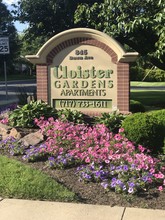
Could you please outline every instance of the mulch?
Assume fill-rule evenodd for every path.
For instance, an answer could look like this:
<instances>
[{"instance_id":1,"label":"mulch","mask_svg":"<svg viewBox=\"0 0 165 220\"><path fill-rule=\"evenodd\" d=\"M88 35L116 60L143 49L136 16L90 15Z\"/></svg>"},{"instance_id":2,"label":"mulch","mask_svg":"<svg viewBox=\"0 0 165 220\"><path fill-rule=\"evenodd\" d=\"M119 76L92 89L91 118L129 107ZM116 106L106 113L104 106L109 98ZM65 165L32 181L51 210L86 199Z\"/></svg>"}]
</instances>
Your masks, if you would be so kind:
<instances>
[{"instance_id":1,"label":"mulch","mask_svg":"<svg viewBox=\"0 0 165 220\"><path fill-rule=\"evenodd\" d=\"M129 195L117 194L113 191L108 191L103 188L99 183L95 183L91 182L87 183L81 182L76 174L76 167L73 167L65 169L51 169L45 166L45 162L40 161L36 162L30 162L23 161L21 156L12 156L5 152L0 152L2 154L4 154L9 157L18 160L27 165L35 169L37 169L52 177L55 180L65 186L76 194L78 198L78 202L88 204L107 205L112 207L114 206L131 207L138 208L157 209L161 209L165 210L165 191L161 192L151 189L147 192L144 191L137 194L139 195ZM25 134L29 133L28 129L25 131L24 129Z\"/></svg>"}]
</instances>

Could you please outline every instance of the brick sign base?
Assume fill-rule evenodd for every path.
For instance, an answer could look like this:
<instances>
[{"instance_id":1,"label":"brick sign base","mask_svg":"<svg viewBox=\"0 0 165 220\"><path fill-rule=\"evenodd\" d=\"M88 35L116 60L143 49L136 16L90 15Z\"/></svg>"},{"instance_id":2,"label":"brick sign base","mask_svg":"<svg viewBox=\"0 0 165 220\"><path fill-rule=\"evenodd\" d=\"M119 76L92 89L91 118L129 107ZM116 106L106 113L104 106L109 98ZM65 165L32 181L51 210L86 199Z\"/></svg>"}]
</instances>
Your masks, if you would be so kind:
<instances>
[{"instance_id":1,"label":"brick sign base","mask_svg":"<svg viewBox=\"0 0 165 220\"><path fill-rule=\"evenodd\" d=\"M36 55L27 55L26 57L31 63L36 64L37 84L37 100L41 99L57 109L66 108L79 110L89 115L98 115L103 112L110 112L118 109L121 112L129 112L129 93L130 89L129 74L129 62L134 62L138 54L136 53L126 53L119 43L114 40L114 39L103 33L92 29L84 28L78 28L65 31L55 36L45 43Z\"/></svg>"}]
</instances>

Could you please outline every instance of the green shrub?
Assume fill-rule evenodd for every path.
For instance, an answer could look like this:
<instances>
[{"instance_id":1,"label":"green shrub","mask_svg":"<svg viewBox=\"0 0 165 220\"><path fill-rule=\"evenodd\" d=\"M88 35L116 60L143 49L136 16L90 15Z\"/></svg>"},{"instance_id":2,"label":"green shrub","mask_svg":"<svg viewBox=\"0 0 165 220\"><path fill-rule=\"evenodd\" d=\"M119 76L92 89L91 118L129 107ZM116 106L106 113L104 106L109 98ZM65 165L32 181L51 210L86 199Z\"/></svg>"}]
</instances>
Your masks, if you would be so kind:
<instances>
[{"instance_id":1,"label":"green shrub","mask_svg":"<svg viewBox=\"0 0 165 220\"><path fill-rule=\"evenodd\" d=\"M80 111L68 109L60 109L62 110L58 110L57 113L58 116L57 117L62 121L68 121L72 122L76 124L80 124L84 123L84 117L83 113L80 112Z\"/></svg>"},{"instance_id":2,"label":"green shrub","mask_svg":"<svg viewBox=\"0 0 165 220\"><path fill-rule=\"evenodd\" d=\"M134 114L129 116L123 121L122 126L124 128L126 136L128 139L134 142L138 145L139 144L144 146L150 150L152 151L150 152L157 153L162 152L164 135L163 130L163 128L162 124L158 123L158 121L156 117L151 114L143 113L136 113Z\"/></svg>"},{"instance_id":3,"label":"green shrub","mask_svg":"<svg viewBox=\"0 0 165 220\"><path fill-rule=\"evenodd\" d=\"M133 113L141 112L145 112L145 108L143 104L141 102L134 100L130 100L130 111Z\"/></svg>"},{"instance_id":4,"label":"green shrub","mask_svg":"<svg viewBox=\"0 0 165 220\"><path fill-rule=\"evenodd\" d=\"M99 117L95 117L95 124L103 124L112 132L117 133L119 129L121 126L122 122L126 117L126 115L124 115L115 111L111 113L101 113L103 114Z\"/></svg>"},{"instance_id":5,"label":"green shrub","mask_svg":"<svg viewBox=\"0 0 165 220\"><path fill-rule=\"evenodd\" d=\"M9 125L13 126L14 127L35 127L34 120L34 118L38 118L38 119L42 116L46 117L44 118L52 117L56 117L56 110L44 102L42 101L33 101L28 104L24 105L23 107L19 107L12 112L9 116Z\"/></svg>"},{"instance_id":6,"label":"green shrub","mask_svg":"<svg viewBox=\"0 0 165 220\"><path fill-rule=\"evenodd\" d=\"M149 112L148 114L151 115L155 116L160 124L162 124L164 127L165 129L165 109L160 109L162 110L157 110Z\"/></svg>"},{"instance_id":7,"label":"green shrub","mask_svg":"<svg viewBox=\"0 0 165 220\"><path fill-rule=\"evenodd\" d=\"M146 75L145 81L150 82L164 82L165 80L165 71L163 70L158 69L154 69L150 70L151 69L146 69L145 72L145 77Z\"/></svg>"},{"instance_id":8,"label":"green shrub","mask_svg":"<svg viewBox=\"0 0 165 220\"><path fill-rule=\"evenodd\" d=\"M164 141L163 152L165 155L165 109L161 109L163 110L157 110L149 112L148 114L152 114L153 116L157 118L158 123L162 126L162 128L164 135Z\"/></svg>"}]
</instances>

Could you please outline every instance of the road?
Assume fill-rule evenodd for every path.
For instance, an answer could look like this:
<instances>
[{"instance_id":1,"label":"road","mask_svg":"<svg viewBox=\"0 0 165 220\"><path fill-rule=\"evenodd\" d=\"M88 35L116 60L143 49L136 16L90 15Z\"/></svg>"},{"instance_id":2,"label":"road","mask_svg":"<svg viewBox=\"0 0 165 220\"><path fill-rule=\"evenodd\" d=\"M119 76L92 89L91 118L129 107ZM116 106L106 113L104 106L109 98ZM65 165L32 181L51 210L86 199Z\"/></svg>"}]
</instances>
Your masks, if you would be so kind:
<instances>
[{"instance_id":1,"label":"road","mask_svg":"<svg viewBox=\"0 0 165 220\"><path fill-rule=\"evenodd\" d=\"M165 90L165 86L159 86L155 87L151 86L152 87L142 86L131 86L131 90Z\"/></svg>"},{"instance_id":2,"label":"road","mask_svg":"<svg viewBox=\"0 0 165 220\"><path fill-rule=\"evenodd\" d=\"M35 93L36 89L36 81L34 80L20 80L16 81L8 81L7 84L7 96L6 93L6 87L5 82L0 82L0 105L3 105L7 103L18 102L18 95L22 93L26 93L26 94L30 95L34 93Z\"/></svg>"},{"instance_id":3,"label":"road","mask_svg":"<svg viewBox=\"0 0 165 220\"><path fill-rule=\"evenodd\" d=\"M6 103L18 102L18 94L22 93L26 93L29 95L35 93L36 89L36 81L34 80L19 80L17 81L8 81L7 85L7 89L8 95L6 98L6 89L5 82L0 82L0 106L5 104ZM143 87L139 86L139 87L132 86L131 89L132 90L165 90L165 87Z\"/></svg>"}]
</instances>

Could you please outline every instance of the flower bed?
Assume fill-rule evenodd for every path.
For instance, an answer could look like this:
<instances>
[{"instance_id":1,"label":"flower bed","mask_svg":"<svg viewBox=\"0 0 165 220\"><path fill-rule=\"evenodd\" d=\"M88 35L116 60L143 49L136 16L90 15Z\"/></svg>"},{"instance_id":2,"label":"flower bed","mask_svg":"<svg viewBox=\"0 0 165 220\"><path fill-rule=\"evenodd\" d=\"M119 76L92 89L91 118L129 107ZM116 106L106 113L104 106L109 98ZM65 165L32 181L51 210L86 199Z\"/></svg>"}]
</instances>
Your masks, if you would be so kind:
<instances>
[{"instance_id":1,"label":"flower bed","mask_svg":"<svg viewBox=\"0 0 165 220\"><path fill-rule=\"evenodd\" d=\"M98 124L93 127L81 124L75 125L70 122L64 122L50 118L47 120L43 120L45 118L35 119L35 123L40 127L40 130L45 137L45 142L38 146L32 146L28 149L12 139L1 141L1 150L8 150L13 155L23 155L23 159L27 161L35 161L44 160L47 166L51 168L58 168L77 167L75 175L78 175L80 181L100 183L104 190L113 190L118 193L131 194L135 194L142 191L146 191L153 187L156 190L162 191L165 187L165 168L161 161L151 156L147 150L142 145L136 146L125 137L124 138L123 129L120 129L118 134L113 134L103 125Z\"/></svg>"}]
</instances>

